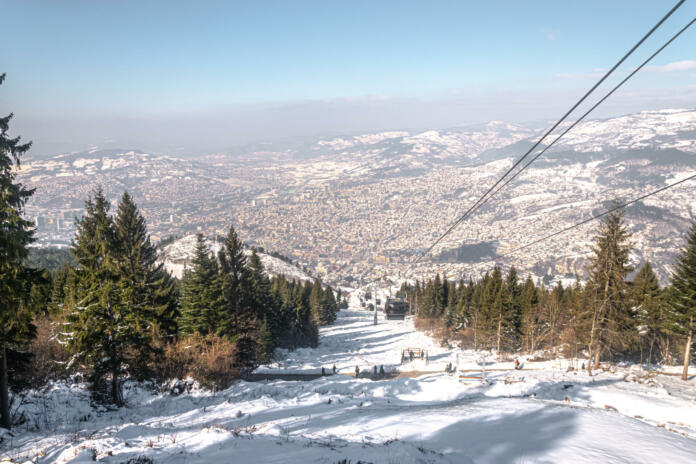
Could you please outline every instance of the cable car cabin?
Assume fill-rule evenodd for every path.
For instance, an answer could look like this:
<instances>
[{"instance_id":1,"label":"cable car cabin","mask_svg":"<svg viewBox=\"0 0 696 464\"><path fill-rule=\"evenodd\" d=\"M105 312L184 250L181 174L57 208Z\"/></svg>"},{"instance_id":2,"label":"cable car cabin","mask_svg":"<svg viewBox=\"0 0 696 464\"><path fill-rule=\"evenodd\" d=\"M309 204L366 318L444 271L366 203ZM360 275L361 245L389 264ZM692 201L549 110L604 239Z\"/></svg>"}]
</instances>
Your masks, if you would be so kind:
<instances>
[{"instance_id":1,"label":"cable car cabin","mask_svg":"<svg viewBox=\"0 0 696 464\"><path fill-rule=\"evenodd\" d=\"M372 295L370 291L366 292L364 297L366 300L370 300L372 299Z\"/></svg>"},{"instance_id":2,"label":"cable car cabin","mask_svg":"<svg viewBox=\"0 0 696 464\"><path fill-rule=\"evenodd\" d=\"M381 299L377 298L375 298L375 304L376 306L380 306L381 302Z\"/></svg>"},{"instance_id":3,"label":"cable car cabin","mask_svg":"<svg viewBox=\"0 0 696 464\"><path fill-rule=\"evenodd\" d=\"M366 303L364 300L360 302L361 306L361 307L365 308L366 307Z\"/></svg>"},{"instance_id":4,"label":"cable car cabin","mask_svg":"<svg viewBox=\"0 0 696 464\"><path fill-rule=\"evenodd\" d=\"M409 307L407 302L400 298L387 298L384 309L385 314L387 319L398 319L403 320L408 312L409 311Z\"/></svg>"}]
</instances>

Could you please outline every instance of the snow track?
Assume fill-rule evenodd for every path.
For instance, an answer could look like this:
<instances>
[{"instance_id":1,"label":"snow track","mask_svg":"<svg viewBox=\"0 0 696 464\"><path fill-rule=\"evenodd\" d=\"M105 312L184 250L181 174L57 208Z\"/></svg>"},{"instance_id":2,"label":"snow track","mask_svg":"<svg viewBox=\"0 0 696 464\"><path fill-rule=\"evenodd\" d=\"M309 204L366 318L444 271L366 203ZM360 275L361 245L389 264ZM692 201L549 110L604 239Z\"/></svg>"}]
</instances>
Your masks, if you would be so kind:
<instances>
[{"instance_id":1,"label":"snow track","mask_svg":"<svg viewBox=\"0 0 696 464\"><path fill-rule=\"evenodd\" d=\"M334 326L322 328L319 347L282 354L285 360L260 368L258 372L316 372L336 364L341 371L352 372L356 364L363 370L378 366L425 372L421 377L374 380L338 375L307 381L240 382L216 395L198 390L178 397L152 394L137 385L129 384L125 395L128 406L118 411L97 412L90 408L83 387L55 385L45 392L35 392L24 400L24 414L46 413L45 419L15 430L14 436L2 435L0 459L7 457L16 462L88 462L95 456L99 462L120 463L145 455L156 463L191 464L217 462L248 463L334 463L344 460L380 463L510 463L543 462L623 463L692 462L696 453L696 384L665 376L648 376L623 370L590 376L585 373L561 371L559 361L526 365L535 370L513 371L511 362L495 362L489 354L489 370L487 383L463 384L443 371L444 365L459 358L460 369L477 367L483 354L449 349L413 330L412 321L381 321L375 327L370 313L354 310L341 312ZM399 366L402 347L418 347L428 350L431 362L427 365L419 360Z\"/></svg>"}]
</instances>

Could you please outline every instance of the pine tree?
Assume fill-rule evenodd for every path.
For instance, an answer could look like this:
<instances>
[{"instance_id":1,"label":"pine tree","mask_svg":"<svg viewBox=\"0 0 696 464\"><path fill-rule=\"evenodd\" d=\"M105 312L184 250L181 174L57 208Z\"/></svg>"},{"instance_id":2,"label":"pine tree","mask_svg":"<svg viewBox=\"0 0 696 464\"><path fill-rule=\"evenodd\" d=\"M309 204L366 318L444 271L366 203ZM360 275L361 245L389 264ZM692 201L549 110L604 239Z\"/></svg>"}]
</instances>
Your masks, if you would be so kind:
<instances>
[{"instance_id":1,"label":"pine tree","mask_svg":"<svg viewBox=\"0 0 696 464\"><path fill-rule=\"evenodd\" d=\"M617 210L607 215L603 220L598 231L593 249L594 256L590 260L590 275L589 284L593 299L593 309L589 348L591 362L588 362L588 370L599 367L600 357L603 351L610 350L623 346L630 340L631 333L627 330L630 318L626 298L626 277L632 269L629 264L629 255L631 248L629 242L630 236L624 223L622 210ZM592 362L594 356L594 367Z\"/></svg>"},{"instance_id":2,"label":"pine tree","mask_svg":"<svg viewBox=\"0 0 696 464\"><path fill-rule=\"evenodd\" d=\"M25 204L34 193L34 189L28 189L21 183L16 181L16 168L20 163L20 157L30 149L31 143L20 143L20 137L11 138L8 136L9 124L13 114L0 118L0 427L11 428L9 408L9 387L8 358L13 348L19 348L33 338L35 329L31 322L32 316L29 306L22 304L28 299L32 281L37 277L36 273L24 266L24 262L28 255L28 246L33 240L33 223L23 217ZM5 74L0 74L0 86L5 78Z\"/></svg>"},{"instance_id":3,"label":"pine tree","mask_svg":"<svg viewBox=\"0 0 696 464\"><path fill-rule=\"evenodd\" d=\"M427 282L422 289L422 293L419 299L418 306L418 316L422 318L431 318L436 317L437 303L436 286L436 282L433 280Z\"/></svg>"},{"instance_id":4,"label":"pine tree","mask_svg":"<svg viewBox=\"0 0 696 464\"><path fill-rule=\"evenodd\" d=\"M283 331L286 327L281 319L281 298L273 293L271 282L265 273L263 265L255 248L248 261L249 281L252 294L251 297L253 309L257 317L262 323L258 331L259 357L260 362L267 362L271 357L277 344L277 340L281 338Z\"/></svg>"},{"instance_id":5,"label":"pine tree","mask_svg":"<svg viewBox=\"0 0 696 464\"><path fill-rule=\"evenodd\" d=\"M258 337L258 348L259 352L257 353L256 358L261 363L266 363L270 361L273 355L276 345L276 343L268 323L267 319L264 319L259 330Z\"/></svg>"},{"instance_id":6,"label":"pine tree","mask_svg":"<svg viewBox=\"0 0 696 464\"><path fill-rule=\"evenodd\" d=\"M322 304L325 310L327 317L327 323L332 324L336 319L336 315L338 311L338 304L335 298L333 289L328 285L323 291L323 300Z\"/></svg>"},{"instance_id":7,"label":"pine tree","mask_svg":"<svg viewBox=\"0 0 696 464\"><path fill-rule=\"evenodd\" d=\"M671 285L672 289L669 300L670 314L673 330L683 336L685 341L682 380L686 381L688 377L688 371L690 360L696 317L696 221L691 224L686 243L677 260L675 271L671 279Z\"/></svg>"},{"instance_id":8,"label":"pine tree","mask_svg":"<svg viewBox=\"0 0 696 464\"><path fill-rule=\"evenodd\" d=\"M661 291L657 277L648 260L641 268L634 278L632 283L631 294L631 302L637 324L638 334L647 339L649 346L648 363L652 363L653 347L660 337L664 328L664 323L661 296ZM642 362L643 345L642 340L640 344L641 352L641 360Z\"/></svg>"},{"instance_id":9,"label":"pine tree","mask_svg":"<svg viewBox=\"0 0 696 464\"><path fill-rule=\"evenodd\" d=\"M225 318L222 322L223 333L231 337L252 333L258 328L258 320L252 307L250 282L248 274L247 259L242 242L233 226L231 226L222 248L218 254L218 259L220 263L220 273L222 285L222 295L224 303L224 312Z\"/></svg>"},{"instance_id":10,"label":"pine tree","mask_svg":"<svg viewBox=\"0 0 696 464\"><path fill-rule=\"evenodd\" d=\"M275 305L272 295L270 281L264 271L263 265L255 248L248 261L248 275L251 292L251 302L252 308L258 319L262 320L270 318L273 319L277 317Z\"/></svg>"},{"instance_id":11,"label":"pine tree","mask_svg":"<svg viewBox=\"0 0 696 464\"><path fill-rule=\"evenodd\" d=\"M539 297L537 289L532 279L528 276L521 290L520 301L523 331L525 339L526 350L530 353L536 349L536 344L538 339L539 327L539 310L538 312Z\"/></svg>"},{"instance_id":12,"label":"pine tree","mask_svg":"<svg viewBox=\"0 0 696 464\"><path fill-rule=\"evenodd\" d=\"M322 286L318 279L315 279L311 288L309 299L309 304L312 315L319 325L325 325L329 323L328 315L324 306L324 294Z\"/></svg>"},{"instance_id":13,"label":"pine tree","mask_svg":"<svg viewBox=\"0 0 696 464\"><path fill-rule=\"evenodd\" d=\"M508 344L516 348L519 346L521 335L522 318L521 309L521 288L518 282L518 276L516 268L513 265L509 270L505 280L505 289L503 305L504 305L505 338L508 340Z\"/></svg>"},{"instance_id":14,"label":"pine tree","mask_svg":"<svg viewBox=\"0 0 696 464\"><path fill-rule=\"evenodd\" d=\"M114 223L115 227L115 262L119 279L120 300L136 322L139 332L149 332L151 336L173 337L177 333L176 320L178 313L175 283L158 259L156 247L151 243L144 218L128 193L125 191L119 203ZM151 360L144 355L137 359L141 375L147 373L147 366ZM151 357L160 355L153 347Z\"/></svg>"},{"instance_id":15,"label":"pine tree","mask_svg":"<svg viewBox=\"0 0 696 464\"><path fill-rule=\"evenodd\" d=\"M447 302L447 280L442 281L439 274L436 274L435 280L433 285L434 301L434 317L440 317L444 314Z\"/></svg>"},{"instance_id":16,"label":"pine tree","mask_svg":"<svg viewBox=\"0 0 696 464\"><path fill-rule=\"evenodd\" d=\"M114 223L108 213L109 205L102 190L98 189L87 201L85 215L76 222L77 231L71 249L76 259L74 301L72 307L66 306L68 326L67 345L77 360L85 364L91 371L92 386L99 399L106 400L100 396L106 388L105 380L110 375L111 385L108 394L112 403L118 406L122 405L120 377L126 372L126 366L136 364L141 355L148 353L151 339L147 331L142 330L142 320L140 314L122 301L117 262L114 252L117 248Z\"/></svg>"},{"instance_id":17,"label":"pine tree","mask_svg":"<svg viewBox=\"0 0 696 464\"><path fill-rule=\"evenodd\" d=\"M297 285L299 291L296 294L294 303L295 307L295 326L299 335L299 339L298 341L300 346L316 346L318 339L318 333L317 324L312 316L312 313L301 291L301 285Z\"/></svg>"},{"instance_id":18,"label":"pine tree","mask_svg":"<svg viewBox=\"0 0 696 464\"><path fill-rule=\"evenodd\" d=\"M217 262L212 256L202 234L198 234L196 238L196 247L191 269L186 270L182 279L181 290L181 312L178 323L180 333L187 335L199 334L206 335L213 333L220 335L222 329L221 324L223 319L220 278L218 274Z\"/></svg>"}]
</instances>

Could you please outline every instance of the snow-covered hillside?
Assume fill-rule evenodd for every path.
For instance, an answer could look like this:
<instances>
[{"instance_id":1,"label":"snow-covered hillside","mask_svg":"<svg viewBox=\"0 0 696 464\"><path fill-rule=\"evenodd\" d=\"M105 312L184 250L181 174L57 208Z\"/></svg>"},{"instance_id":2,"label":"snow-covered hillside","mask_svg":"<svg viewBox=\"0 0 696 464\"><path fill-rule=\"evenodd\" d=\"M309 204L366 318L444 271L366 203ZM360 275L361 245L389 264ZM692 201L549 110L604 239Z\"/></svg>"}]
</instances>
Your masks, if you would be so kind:
<instances>
[{"instance_id":1,"label":"snow-covered hillside","mask_svg":"<svg viewBox=\"0 0 696 464\"><path fill-rule=\"evenodd\" d=\"M576 151L590 152L603 151L614 149L626 150L633 149L657 149L664 150L672 148L691 153L696 153L696 111L687 109L666 109L648 111L602 120L593 120L581 123L571 131L558 143L558 147L569 147Z\"/></svg>"},{"instance_id":2,"label":"snow-covered hillside","mask_svg":"<svg viewBox=\"0 0 696 464\"><path fill-rule=\"evenodd\" d=\"M79 462L131 463L140 462L187 464L219 462L292 463L501 463L544 462L583 463L692 462L696 451L696 379L685 382L669 375L655 375L625 367L588 376L586 372L568 371L578 361L568 360L533 363L525 360L523 370L515 371L511 361L498 361L488 354L450 349L413 330L412 320L373 322L372 314L353 308L341 312L334 326L322 328L319 347L278 354L285 357L257 372L261 373L313 373L335 365L342 374L301 381L276 380L241 382L215 394L195 389L178 397L151 393L130 383L125 393L127 407L114 411L93 410L83 385L54 385L41 392L32 392L22 400L20 410L29 420L10 434L2 435L0 458L17 462L56 463ZM388 372L397 367L403 372L396 378L377 380L352 377L356 364L362 372L370 372L374 366L384 365ZM427 349L430 362L418 359L399 365L402 348ZM486 381L459 378L459 374L478 376L486 364ZM443 373L444 365L451 362L460 369L454 376Z\"/></svg>"},{"instance_id":3,"label":"snow-covered hillside","mask_svg":"<svg viewBox=\"0 0 696 464\"><path fill-rule=\"evenodd\" d=\"M161 258L165 268L174 276L178 278L182 278L185 268L189 266L195 254L196 238L196 234L191 234L175 241L163 248ZM290 280L313 280L313 278L297 267L280 259L265 253L258 253L265 270L269 276L283 275ZM210 240L206 238L206 243L210 249L216 256L222 245L220 242ZM251 255L251 250L246 250L247 255Z\"/></svg>"}]
</instances>

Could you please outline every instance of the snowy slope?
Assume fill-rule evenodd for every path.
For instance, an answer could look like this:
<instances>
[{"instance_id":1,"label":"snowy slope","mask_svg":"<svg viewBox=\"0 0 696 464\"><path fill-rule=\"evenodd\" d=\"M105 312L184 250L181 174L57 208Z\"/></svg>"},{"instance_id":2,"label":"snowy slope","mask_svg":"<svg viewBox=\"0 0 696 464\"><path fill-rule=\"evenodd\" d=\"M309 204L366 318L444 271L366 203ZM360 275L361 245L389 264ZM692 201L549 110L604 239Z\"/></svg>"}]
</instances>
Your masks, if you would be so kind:
<instances>
[{"instance_id":1,"label":"snowy slope","mask_svg":"<svg viewBox=\"0 0 696 464\"><path fill-rule=\"evenodd\" d=\"M489 355L488 382L460 383L457 377L444 374L441 367L459 356L459 369L479 368L483 353L461 352L441 347L424 335L413 332L412 320L372 323L372 315L354 308L341 312L335 326L322 328L319 348L294 352L286 360L260 370L307 370L336 363L341 371L350 372L356 363L365 368L382 362L389 368L398 366L400 346L418 346L429 350L431 363L426 367L420 360L401 369L430 370L415 377L376 381L344 375L329 376L310 381L241 382L217 394L196 391L177 397L153 394L130 383L125 395L128 406L118 411L93 411L83 386L53 386L24 399L22 412L33 419L3 438L0 460L8 456L15 462L88 462L95 456L99 462L120 463L143 455L158 463L252 462L257 463L334 463L344 460L380 463L485 463L553 462L576 463L692 462L696 447L696 381L684 382L666 375L649 376L625 369L589 376L585 373L566 372L567 362L527 363L524 371L513 371L510 362L497 362Z\"/></svg>"},{"instance_id":2,"label":"snowy slope","mask_svg":"<svg viewBox=\"0 0 696 464\"><path fill-rule=\"evenodd\" d=\"M195 254L196 238L196 234L191 234L179 239L163 248L161 258L165 268L175 277L181 278L186 267L189 266ZM282 275L291 280L313 280L313 278L295 266L277 258L264 253L258 253L267 274L271 276ZM206 239L206 243L210 249L216 256L222 245L222 243ZM246 250L247 255L251 255L251 250Z\"/></svg>"},{"instance_id":3,"label":"snowy slope","mask_svg":"<svg viewBox=\"0 0 696 464\"><path fill-rule=\"evenodd\" d=\"M593 152L614 149L626 150L633 149L658 149L663 150L672 148L691 153L696 153L696 110L680 109L665 109L648 111L602 120L593 120L581 123L571 131L558 143L558 147L568 147L576 151Z\"/></svg>"}]
</instances>

